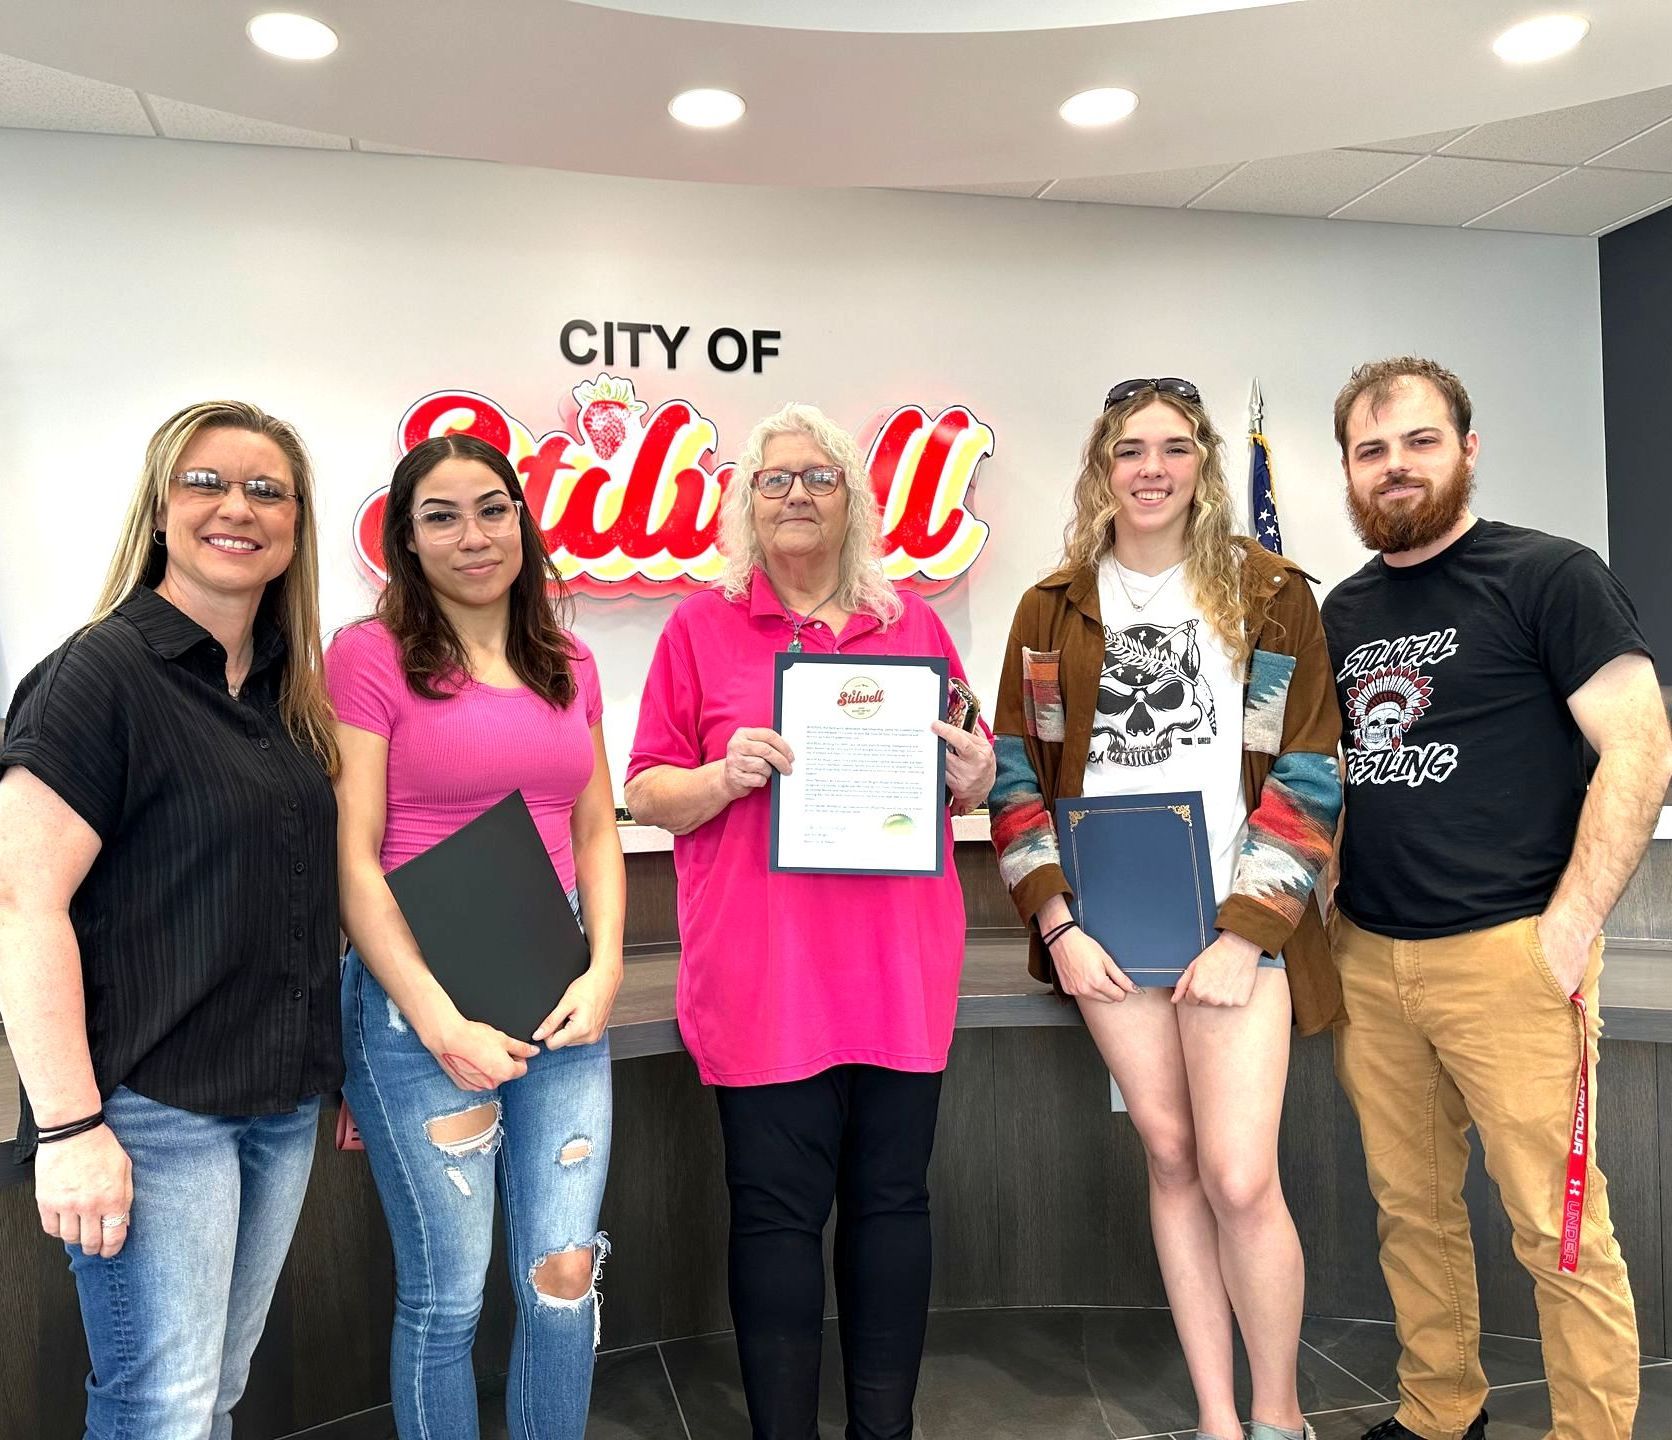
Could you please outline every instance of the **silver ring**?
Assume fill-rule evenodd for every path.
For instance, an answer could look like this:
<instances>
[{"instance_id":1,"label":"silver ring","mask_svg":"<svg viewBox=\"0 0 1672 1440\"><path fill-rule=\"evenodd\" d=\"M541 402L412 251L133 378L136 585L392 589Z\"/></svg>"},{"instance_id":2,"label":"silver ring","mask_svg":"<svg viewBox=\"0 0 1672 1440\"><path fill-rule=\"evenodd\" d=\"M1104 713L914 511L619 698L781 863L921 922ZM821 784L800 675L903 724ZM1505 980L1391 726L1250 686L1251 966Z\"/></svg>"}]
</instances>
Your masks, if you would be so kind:
<instances>
[{"instance_id":1,"label":"silver ring","mask_svg":"<svg viewBox=\"0 0 1672 1440\"><path fill-rule=\"evenodd\" d=\"M100 1223L101 1229L107 1231L116 1229L128 1224L130 1216L128 1211L117 1215L108 1215L101 1217Z\"/></svg>"}]
</instances>

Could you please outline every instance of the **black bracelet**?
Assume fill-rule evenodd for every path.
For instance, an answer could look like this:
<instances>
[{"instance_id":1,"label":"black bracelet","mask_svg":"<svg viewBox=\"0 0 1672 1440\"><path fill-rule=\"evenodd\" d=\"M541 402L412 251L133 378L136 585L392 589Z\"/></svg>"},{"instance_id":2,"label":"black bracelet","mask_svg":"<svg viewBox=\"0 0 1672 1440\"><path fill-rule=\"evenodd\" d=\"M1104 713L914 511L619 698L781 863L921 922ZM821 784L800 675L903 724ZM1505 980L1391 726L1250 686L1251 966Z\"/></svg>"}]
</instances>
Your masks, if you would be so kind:
<instances>
[{"instance_id":1,"label":"black bracelet","mask_svg":"<svg viewBox=\"0 0 1672 1440\"><path fill-rule=\"evenodd\" d=\"M1069 930L1079 928L1077 921L1071 919L1053 928L1048 932L1042 935L1042 944L1048 949L1054 941Z\"/></svg>"},{"instance_id":2,"label":"black bracelet","mask_svg":"<svg viewBox=\"0 0 1672 1440\"><path fill-rule=\"evenodd\" d=\"M37 1144L49 1144L75 1137L88 1132L106 1123L102 1109L92 1115L63 1125L47 1127L38 1127Z\"/></svg>"}]
</instances>

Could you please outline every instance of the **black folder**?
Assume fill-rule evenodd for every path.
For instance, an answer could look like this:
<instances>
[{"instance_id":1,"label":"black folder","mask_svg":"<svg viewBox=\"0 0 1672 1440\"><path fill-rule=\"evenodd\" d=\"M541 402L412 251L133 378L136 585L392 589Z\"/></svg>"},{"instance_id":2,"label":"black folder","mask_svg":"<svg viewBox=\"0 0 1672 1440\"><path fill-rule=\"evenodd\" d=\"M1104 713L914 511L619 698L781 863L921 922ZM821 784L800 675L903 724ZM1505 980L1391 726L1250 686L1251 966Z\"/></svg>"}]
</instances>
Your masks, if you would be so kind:
<instances>
[{"instance_id":1,"label":"black folder","mask_svg":"<svg viewBox=\"0 0 1672 1440\"><path fill-rule=\"evenodd\" d=\"M386 874L387 882L432 973L465 1018L489 1024L516 1038L527 1040L589 963L589 948L521 792L514 791L453 834Z\"/></svg>"},{"instance_id":2,"label":"black folder","mask_svg":"<svg viewBox=\"0 0 1672 1440\"><path fill-rule=\"evenodd\" d=\"M1056 817L1063 866L1076 896L1071 908L1083 929L1100 943L1121 969L1142 987L1173 987L1186 967L1216 938L1213 876L1200 791L1171 793L1058 799Z\"/></svg>"}]
</instances>

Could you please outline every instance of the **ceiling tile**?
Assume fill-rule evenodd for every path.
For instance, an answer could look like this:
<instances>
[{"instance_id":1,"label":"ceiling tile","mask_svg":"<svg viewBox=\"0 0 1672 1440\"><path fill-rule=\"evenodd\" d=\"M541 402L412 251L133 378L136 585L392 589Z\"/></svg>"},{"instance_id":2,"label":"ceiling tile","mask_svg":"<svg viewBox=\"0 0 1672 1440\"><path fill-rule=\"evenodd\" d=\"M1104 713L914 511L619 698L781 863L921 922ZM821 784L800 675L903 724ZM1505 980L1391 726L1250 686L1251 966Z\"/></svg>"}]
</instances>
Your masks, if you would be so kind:
<instances>
[{"instance_id":1,"label":"ceiling tile","mask_svg":"<svg viewBox=\"0 0 1672 1440\"><path fill-rule=\"evenodd\" d=\"M1548 185L1470 223L1474 228L1528 231L1553 234L1589 235L1672 198L1672 176L1640 171L1617 171L1589 166L1566 173Z\"/></svg>"},{"instance_id":2,"label":"ceiling tile","mask_svg":"<svg viewBox=\"0 0 1672 1440\"><path fill-rule=\"evenodd\" d=\"M932 186L920 187L926 190L943 193L955 193L1018 198L1031 198L1050 182L1043 180L1000 182L985 184L972 184L949 186Z\"/></svg>"},{"instance_id":3,"label":"ceiling tile","mask_svg":"<svg viewBox=\"0 0 1672 1440\"><path fill-rule=\"evenodd\" d=\"M1343 149L1250 161L1191 203L1191 208L1324 217L1412 162L1408 156Z\"/></svg>"},{"instance_id":4,"label":"ceiling tile","mask_svg":"<svg viewBox=\"0 0 1672 1440\"><path fill-rule=\"evenodd\" d=\"M135 91L72 74L7 55L0 55L0 127L154 136L154 130Z\"/></svg>"},{"instance_id":5,"label":"ceiling tile","mask_svg":"<svg viewBox=\"0 0 1672 1440\"><path fill-rule=\"evenodd\" d=\"M1672 205L1672 200L1655 204L1624 216L1620 219L1600 227L1593 233L1598 236L1607 234L1666 209L1668 205Z\"/></svg>"},{"instance_id":6,"label":"ceiling tile","mask_svg":"<svg viewBox=\"0 0 1672 1440\"><path fill-rule=\"evenodd\" d=\"M162 97L149 96L151 109L164 136L172 139L347 150L350 146L349 138L237 115Z\"/></svg>"},{"instance_id":7,"label":"ceiling tile","mask_svg":"<svg viewBox=\"0 0 1672 1440\"><path fill-rule=\"evenodd\" d=\"M1582 164L1672 115L1672 85L1592 103L1481 125L1447 147L1445 154L1475 158L1566 165Z\"/></svg>"},{"instance_id":8,"label":"ceiling tile","mask_svg":"<svg viewBox=\"0 0 1672 1440\"><path fill-rule=\"evenodd\" d=\"M1467 134L1474 127L1467 126L1459 128L1439 131L1382 142L1361 144L1350 147L1355 149L1413 154L1428 154L1437 151L1445 145Z\"/></svg>"},{"instance_id":9,"label":"ceiling tile","mask_svg":"<svg viewBox=\"0 0 1672 1440\"><path fill-rule=\"evenodd\" d=\"M1563 173L1562 167L1460 159L1447 156L1429 156L1376 190L1342 207L1333 218L1357 220L1449 226L1457 226Z\"/></svg>"},{"instance_id":10,"label":"ceiling tile","mask_svg":"<svg viewBox=\"0 0 1672 1440\"><path fill-rule=\"evenodd\" d=\"M1668 120L1651 130L1597 157L1596 164L1606 168L1629 170L1648 170L1672 173L1672 120Z\"/></svg>"},{"instance_id":11,"label":"ceiling tile","mask_svg":"<svg viewBox=\"0 0 1672 1440\"><path fill-rule=\"evenodd\" d=\"M1080 177L1055 181L1042 198L1061 201L1076 201L1170 208L1182 207L1237 168L1234 163L1103 177Z\"/></svg>"}]
</instances>

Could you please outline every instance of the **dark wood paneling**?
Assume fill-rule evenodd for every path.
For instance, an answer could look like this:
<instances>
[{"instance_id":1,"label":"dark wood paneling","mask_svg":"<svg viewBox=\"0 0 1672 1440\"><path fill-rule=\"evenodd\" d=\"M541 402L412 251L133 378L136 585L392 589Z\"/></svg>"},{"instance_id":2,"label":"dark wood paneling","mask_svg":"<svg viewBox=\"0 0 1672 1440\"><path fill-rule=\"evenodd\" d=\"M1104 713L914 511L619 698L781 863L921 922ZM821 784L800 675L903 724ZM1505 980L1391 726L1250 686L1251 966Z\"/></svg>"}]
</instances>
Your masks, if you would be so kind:
<instances>
[{"instance_id":1,"label":"dark wood paneling","mask_svg":"<svg viewBox=\"0 0 1672 1440\"><path fill-rule=\"evenodd\" d=\"M996 1165L1001 1303L1008 1305L1148 1305L1165 1303L1149 1231L1146 1164L1136 1130L1126 1113L1111 1113L1108 1073L1083 1027L993 1031L997 1134Z\"/></svg>"},{"instance_id":2,"label":"dark wood paneling","mask_svg":"<svg viewBox=\"0 0 1672 1440\"><path fill-rule=\"evenodd\" d=\"M998 1172L996 1084L993 1031L962 1031L955 1036L942 1091L935 1151L929 1173L934 1253L931 1305L938 1308L962 1308L1002 1304L999 1258L1002 1248L997 1199Z\"/></svg>"},{"instance_id":3,"label":"dark wood paneling","mask_svg":"<svg viewBox=\"0 0 1672 1440\"><path fill-rule=\"evenodd\" d=\"M970 929L1020 928L1020 919L998 872L996 853L989 842L966 841L954 845L955 862L963 892L967 924Z\"/></svg>"},{"instance_id":4,"label":"dark wood paneling","mask_svg":"<svg viewBox=\"0 0 1672 1440\"><path fill-rule=\"evenodd\" d=\"M615 1064L615 1116L610 1176L603 1207L603 1224L612 1237L613 1253L602 1278L604 1342L613 1349L667 1336L688 1335L730 1328L725 1279L728 1212L719 1126L713 1098L698 1080L693 1062L682 1052L676 1055L652 1056Z\"/></svg>"},{"instance_id":5,"label":"dark wood paneling","mask_svg":"<svg viewBox=\"0 0 1672 1440\"><path fill-rule=\"evenodd\" d=\"M676 885L671 851L630 854L625 857L628 884L624 939L627 944L677 944Z\"/></svg>"},{"instance_id":6,"label":"dark wood paneling","mask_svg":"<svg viewBox=\"0 0 1672 1440\"><path fill-rule=\"evenodd\" d=\"M933 1296L936 1306L1164 1303L1149 1236L1145 1163L1129 1116L1109 1113L1107 1075L1082 1028L1053 1026L960 1031L953 1046L931 1179L937 1259ZM724 1280L727 1206L714 1102L682 1053L617 1062L614 1154L603 1219L616 1248L603 1278L605 1344L614 1347L729 1327ZM334 1151L326 1117L313 1182L239 1420L239 1435L258 1440L386 1403L393 1263L365 1156ZM1281 1145L1284 1182L1307 1252L1309 1311L1384 1319L1390 1314L1375 1257L1374 1222L1353 1117L1333 1078L1330 1040L1322 1036L1295 1045ZM76 1440L86 1358L74 1293L60 1246L40 1234L28 1183L0 1187L0 1283L7 1284L11 1342L0 1346L0 1440ZM1672 1095L1672 1047L1608 1040L1599 1079L1598 1142L1623 1248L1632 1267L1645 1350L1665 1350L1672 1258L1661 1239L1661 1216L1672 1215L1672 1124L1659 1125L1658 1094ZM1486 1329L1534 1334L1529 1288L1509 1250L1508 1231L1485 1175L1474 1175L1467 1191L1476 1217ZM502 1254L496 1253L476 1356L479 1374L504 1372L513 1315Z\"/></svg>"},{"instance_id":7,"label":"dark wood paneling","mask_svg":"<svg viewBox=\"0 0 1672 1440\"><path fill-rule=\"evenodd\" d=\"M1609 917L1605 932L1611 937L1672 940L1672 840L1651 841L1642 862Z\"/></svg>"},{"instance_id":8,"label":"dark wood paneling","mask_svg":"<svg viewBox=\"0 0 1672 1440\"><path fill-rule=\"evenodd\" d=\"M1661 1223L1661 1277L1662 1315L1664 1344L1672 1348L1672 1114L1661 1106L1672 1107L1672 1046L1654 1046L1657 1077L1656 1129L1658 1136L1656 1151L1659 1169L1658 1183Z\"/></svg>"},{"instance_id":9,"label":"dark wood paneling","mask_svg":"<svg viewBox=\"0 0 1672 1440\"><path fill-rule=\"evenodd\" d=\"M6 1322L0 1331L0 1435L24 1437L48 1433L41 1424L40 1405L43 1393L64 1393L43 1390L51 1375L36 1365L36 1346L43 1324L43 1305L52 1305L52 1285L43 1283L41 1256L47 1242L40 1229L29 1186L16 1186L0 1191L0 1292L6 1307Z\"/></svg>"},{"instance_id":10,"label":"dark wood paneling","mask_svg":"<svg viewBox=\"0 0 1672 1440\"><path fill-rule=\"evenodd\" d=\"M1311 1313L1391 1320L1392 1311L1377 1259L1376 1209L1368 1188L1356 1117L1334 1078L1333 1038L1327 1034L1294 1041L1279 1144L1280 1176L1306 1259L1306 1310Z\"/></svg>"}]
</instances>

